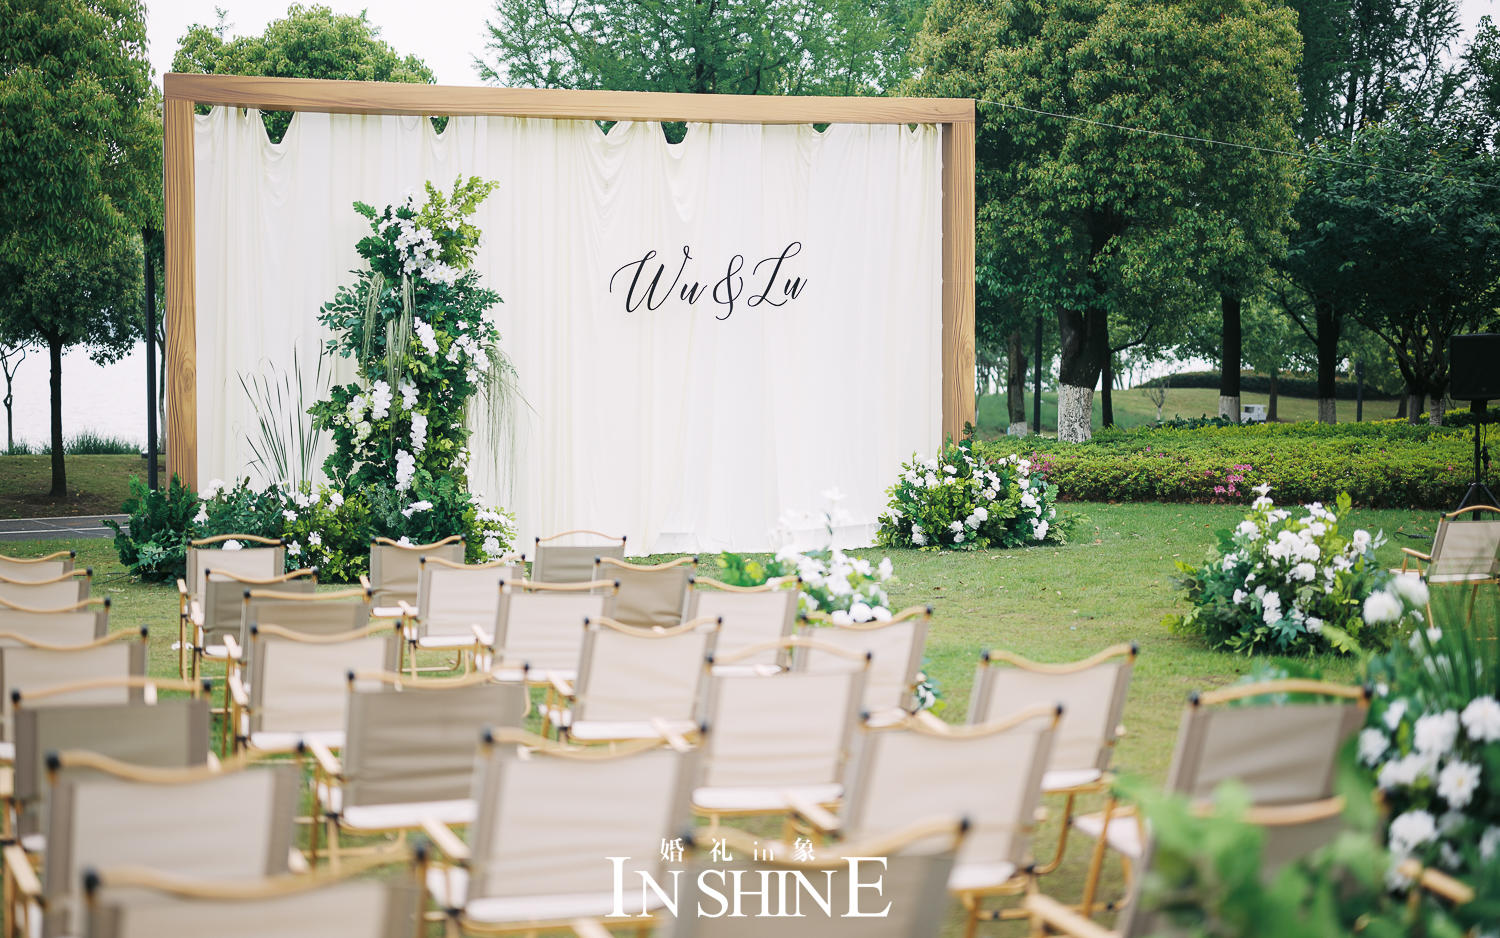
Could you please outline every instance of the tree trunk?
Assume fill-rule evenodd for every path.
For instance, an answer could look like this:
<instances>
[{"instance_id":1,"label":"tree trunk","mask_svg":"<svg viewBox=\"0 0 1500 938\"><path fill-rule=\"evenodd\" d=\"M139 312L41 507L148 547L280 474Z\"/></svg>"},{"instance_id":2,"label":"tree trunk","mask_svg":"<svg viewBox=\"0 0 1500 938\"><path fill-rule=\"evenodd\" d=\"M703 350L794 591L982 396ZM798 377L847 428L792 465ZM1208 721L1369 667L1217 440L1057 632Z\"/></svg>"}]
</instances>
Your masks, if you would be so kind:
<instances>
[{"instance_id":1,"label":"tree trunk","mask_svg":"<svg viewBox=\"0 0 1500 938\"><path fill-rule=\"evenodd\" d=\"M1101 375L1101 402L1102 418L1101 423L1104 428L1110 428L1114 426L1112 403L1112 389L1114 377L1112 355L1106 355Z\"/></svg>"},{"instance_id":2,"label":"tree trunk","mask_svg":"<svg viewBox=\"0 0 1500 938\"><path fill-rule=\"evenodd\" d=\"M1279 370L1272 367L1269 376L1269 397L1267 417L1267 422L1277 422L1278 418Z\"/></svg>"},{"instance_id":3,"label":"tree trunk","mask_svg":"<svg viewBox=\"0 0 1500 938\"><path fill-rule=\"evenodd\" d=\"M48 336L50 364L51 451L52 480L50 493L51 497L66 497L67 493L62 422L62 344L60 336Z\"/></svg>"},{"instance_id":4,"label":"tree trunk","mask_svg":"<svg viewBox=\"0 0 1500 938\"><path fill-rule=\"evenodd\" d=\"M1241 395L1242 333L1241 313L1243 300L1237 295L1221 291L1222 335L1221 373L1219 404L1219 415L1236 423L1240 422Z\"/></svg>"},{"instance_id":5,"label":"tree trunk","mask_svg":"<svg viewBox=\"0 0 1500 938\"><path fill-rule=\"evenodd\" d=\"M1407 394L1402 394L1399 399L1397 411L1395 415L1395 419L1404 419L1407 415L1409 399Z\"/></svg>"},{"instance_id":6,"label":"tree trunk","mask_svg":"<svg viewBox=\"0 0 1500 938\"><path fill-rule=\"evenodd\" d=\"M1407 395L1408 404L1407 411L1407 420L1410 425L1420 425L1425 397L1420 391L1408 388Z\"/></svg>"},{"instance_id":7,"label":"tree trunk","mask_svg":"<svg viewBox=\"0 0 1500 938\"><path fill-rule=\"evenodd\" d=\"M1059 367L1058 440L1069 442L1085 442L1092 436L1092 401L1093 391L1110 356L1107 311L1103 299L1106 289L1095 266L1110 240L1123 230L1123 221L1108 211L1092 210L1087 215L1090 245L1085 272L1090 297L1083 311L1058 311L1060 363Z\"/></svg>"},{"instance_id":8,"label":"tree trunk","mask_svg":"<svg viewBox=\"0 0 1500 938\"><path fill-rule=\"evenodd\" d=\"M1009 334L1006 379L1006 390L1009 421L1007 433L1011 435L1024 435L1028 432L1025 409L1025 381L1028 362L1024 349L1021 330L1017 327Z\"/></svg>"},{"instance_id":9,"label":"tree trunk","mask_svg":"<svg viewBox=\"0 0 1500 938\"><path fill-rule=\"evenodd\" d=\"M1319 301L1316 306L1318 375L1318 422L1331 424L1337 422L1336 397L1336 380L1340 331L1340 323L1332 301Z\"/></svg>"},{"instance_id":10,"label":"tree trunk","mask_svg":"<svg viewBox=\"0 0 1500 938\"><path fill-rule=\"evenodd\" d=\"M1444 395L1433 395L1431 398L1431 403L1429 411L1429 424L1433 426L1442 426L1445 413L1447 406L1447 402Z\"/></svg>"}]
</instances>

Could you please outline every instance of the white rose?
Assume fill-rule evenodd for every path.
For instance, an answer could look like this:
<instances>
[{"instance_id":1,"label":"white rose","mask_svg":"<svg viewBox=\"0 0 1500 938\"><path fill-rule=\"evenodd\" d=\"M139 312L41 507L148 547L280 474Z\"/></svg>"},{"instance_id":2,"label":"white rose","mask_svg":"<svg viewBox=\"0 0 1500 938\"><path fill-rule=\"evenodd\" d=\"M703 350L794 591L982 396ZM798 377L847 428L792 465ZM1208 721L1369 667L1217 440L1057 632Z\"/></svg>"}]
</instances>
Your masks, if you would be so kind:
<instances>
[{"instance_id":1,"label":"white rose","mask_svg":"<svg viewBox=\"0 0 1500 938\"><path fill-rule=\"evenodd\" d=\"M1376 765L1384 754L1388 746L1387 737L1378 729L1373 727L1362 730L1358 738L1358 750L1360 760L1367 765L1372 766Z\"/></svg>"},{"instance_id":2,"label":"white rose","mask_svg":"<svg viewBox=\"0 0 1500 938\"><path fill-rule=\"evenodd\" d=\"M1241 522L1236 529L1236 533L1242 536L1253 539L1257 538L1260 533L1260 527L1252 520L1247 519Z\"/></svg>"},{"instance_id":3,"label":"white rose","mask_svg":"<svg viewBox=\"0 0 1500 938\"><path fill-rule=\"evenodd\" d=\"M1462 724L1469 738L1477 742L1492 742L1500 740L1500 702L1493 696L1483 696L1474 699L1466 706L1461 715Z\"/></svg>"},{"instance_id":4,"label":"white rose","mask_svg":"<svg viewBox=\"0 0 1500 938\"><path fill-rule=\"evenodd\" d=\"M1457 738L1459 726L1459 717L1457 712L1450 710L1439 713L1427 714L1419 718L1415 724L1413 740L1417 752L1432 756L1446 755L1452 748Z\"/></svg>"},{"instance_id":5,"label":"white rose","mask_svg":"<svg viewBox=\"0 0 1500 938\"><path fill-rule=\"evenodd\" d=\"M1479 784L1480 776L1480 767L1476 764L1457 760L1445 764L1438 777L1437 793L1454 809L1461 809L1468 805Z\"/></svg>"},{"instance_id":6,"label":"white rose","mask_svg":"<svg viewBox=\"0 0 1500 938\"><path fill-rule=\"evenodd\" d=\"M1429 590L1417 573L1396 574L1390 586L1410 605L1416 607L1423 607L1429 602Z\"/></svg>"},{"instance_id":7,"label":"white rose","mask_svg":"<svg viewBox=\"0 0 1500 938\"><path fill-rule=\"evenodd\" d=\"M1355 531L1351 539L1351 545L1357 553L1364 553L1369 547L1371 543L1371 537L1368 531L1360 529Z\"/></svg>"},{"instance_id":8,"label":"white rose","mask_svg":"<svg viewBox=\"0 0 1500 938\"><path fill-rule=\"evenodd\" d=\"M1410 855L1419 847L1433 840L1437 832L1435 820L1429 812L1419 810L1406 812L1391 821L1388 834L1392 850L1403 855Z\"/></svg>"},{"instance_id":9,"label":"white rose","mask_svg":"<svg viewBox=\"0 0 1500 938\"><path fill-rule=\"evenodd\" d=\"M1390 593L1383 591L1379 591L1371 594L1365 601L1363 608L1363 618L1366 623L1373 624L1389 623L1397 621L1403 613L1403 607L1401 601Z\"/></svg>"}]
</instances>

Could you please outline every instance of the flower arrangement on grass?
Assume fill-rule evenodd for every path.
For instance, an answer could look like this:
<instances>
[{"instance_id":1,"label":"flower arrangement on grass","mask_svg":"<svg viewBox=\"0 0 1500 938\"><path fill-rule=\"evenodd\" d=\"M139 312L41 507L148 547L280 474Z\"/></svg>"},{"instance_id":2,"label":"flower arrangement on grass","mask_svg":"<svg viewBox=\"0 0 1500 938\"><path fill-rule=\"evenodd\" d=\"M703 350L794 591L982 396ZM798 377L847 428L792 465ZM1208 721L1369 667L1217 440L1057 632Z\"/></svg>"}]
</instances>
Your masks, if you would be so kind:
<instances>
[{"instance_id":1,"label":"flower arrangement on grass","mask_svg":"<svg viewBox=\"0 0 1500 938\"><path fill-rule=\"evenodd\" d=\"M1018 454L989 458L974 455L971 440L946 445L934 458L915 456L902 466L901 475L888 491L888 508L880 517L877 541L881 546L938 549L975 550L990 547L1015 547L1064 539L1064 530L1057 522L1056 487L1048 483L1040 469Z\"/></svg>"},{"instance_id":2,"label":"flower arrangement on grass","mask_svg":"<svg viewBox=\"0 0 1500 938\"><path fill-rule=\"evenodd\" d=\"M1500 859L1500 643L1496 639L1496 614L1470 618L1459 595L1435 598L1435 624L1414 629L1409 640L1368 662L1368 680L1376 690L1367 725L1358 738L1358 757L1382 793L1388 813L1387 844L1396 862L1411 857L1464 879ZM1413 573L1397 576L1388 589L1372 595L1367 604L1378 602L1383 609L1400 609L1401 618L1420 624L1428 598L1425 587ZM1389 879L1396 889L1409 885L1394 871Z\"/></svg>"},{"instance_id":3,"label":"flower arrangement on grass","mask_svg":"<svg viewBox=\"0 0 1500 938\"><path fill-rule=\"evenodd\" d=\"M1356 529L1349 537L1340 532L1339 520L1350 508L1348 495L1340 495L1333 510L1315 502L1298 512L1274 506L1267 486L1258 486L1251 511L1233 531L1219 531L1217 548L1200 568L1179 561L1176 584L1193 606L1185 616L1168 617L1167 624L1173 631L1203 635L1214 648L1246 653L1301 655L1329 651L1347 653L1371 645L1383 645L1400 612L1379 599L1392 575L1377 565L1373 550L1383 542L1383 535Z\"/></svg>"}]
</instances>

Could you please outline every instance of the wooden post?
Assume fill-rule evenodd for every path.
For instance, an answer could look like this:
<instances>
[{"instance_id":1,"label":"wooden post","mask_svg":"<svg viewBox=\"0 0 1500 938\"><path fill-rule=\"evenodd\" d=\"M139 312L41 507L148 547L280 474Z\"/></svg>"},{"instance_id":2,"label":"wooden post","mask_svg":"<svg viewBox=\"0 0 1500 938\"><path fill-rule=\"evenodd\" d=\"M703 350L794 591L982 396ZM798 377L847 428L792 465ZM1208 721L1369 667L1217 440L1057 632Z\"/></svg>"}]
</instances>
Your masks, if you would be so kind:
<instances>
[{"instance_id":1,"label":"wooden post","mask_svg":"<svg viewBox=\"0 0 1500 938\"><path fill-rule=\"evenodd\" d=\"M166 300L166 339L167 451L169 476L176 474L184 485L197 489L197 443L194 180L194 117L192 100L167 99L164 107L164 193Z\"/></svg>"},{"instance_id":2,"label":"wooden post","mask_svg":"<svg viewBox=\"0 0 1500 938\"><path fill-rule=\"evenodd\" d=\"M945 438L961 439L965 424L973 424L975 413L975 250L975 124L969 122L942 124L942 281L942 431Z\"/></svg>"}]
</instances>

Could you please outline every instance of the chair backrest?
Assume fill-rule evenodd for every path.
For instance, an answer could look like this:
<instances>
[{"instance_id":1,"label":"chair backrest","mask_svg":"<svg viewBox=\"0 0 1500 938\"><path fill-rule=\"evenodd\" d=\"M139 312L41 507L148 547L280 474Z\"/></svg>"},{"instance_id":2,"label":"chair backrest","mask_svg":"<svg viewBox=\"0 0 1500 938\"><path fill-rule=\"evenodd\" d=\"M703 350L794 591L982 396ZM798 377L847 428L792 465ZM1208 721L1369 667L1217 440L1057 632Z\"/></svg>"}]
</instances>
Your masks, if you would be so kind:
<instances>
[{"instance_id":1,"label":"chair backrest","mask_svg":"<svg viewBox=\"0 0 1500 938\"><path fill-rule=\"evenodd\" d=\"M573 710L573 722L591 721L694 720L705 657L712 655L719 625L717 620L693 620L671 628L639 629L608 619L590 620L585 627L575 686L577 697Z\"/></svg>"},{"instance_id":2,"label":"chair backrest","mask_svg":"<svg viewBox=\"0 0 1500 938\"><path fill-rule=\"evenodd\" d=\"M909 717L897 724L862 729L842 811L844 835L854 839L879 836L939 813L967 819L971 825L958 859L959 865L1009 863L1018 868L1025 863L1058 713L1056 706L1036 705L1000 721L953 728L928 715Z\"/></svg>"},{"instance_id":3,"label":"chair backrest","mask_svg":"<svg viewBox=\"0 0 1500 938\"><path fill-rule=\"evenodd\" d=\"M790 584L765 584L755 587L738 587L700 578L690 592L686 618L719 618L722 622L715 653L720 656L733 654L744 648L790 638L795 628L799 592ZM769 648L743 663L748 666L761 665L787 668L789 661L784 648Z\"/></svg>"},{"instance_id":4,"label":"chair backrest","mask_svg":"<svg viewBox=\"0 0 1500 938\"><path fill-rule=\"evenodd\" d=\"M4 739L14 740L13 713L13 692L34 692L65 685L87 684L105 679L120 679L144 676L147 656L146 631L143 627L138 635L124 632L74 645L20 644L0 648L0 729ZM74 693L38 700L38 706L67 706L83 704L122 703L141 698L141 690L113 681L96 687L82 687Z\"/></svg>"},{"instance_id":5,"label":"chair backrest","mask_svg":"<svg viewBox=\"0 0 1500 938\"><path fill-rule=\"evenodd\" d=\"M400 631L398 626L380 625L336 634L307 634L287 630L272 624L251 629L249 658L251 715L249 731L305 733L345 729L347 693L347 672L395 671L399 665Z\"/></svg>"},{"instance_id":6,"label":"chair backrest","mask_svg":"<svg viewBox=\"0 0 1500 938\"><path fill-rule=\"evenodd\" d=\"M91 882L85 932L91 938L156 938L168 935L212 935L218 938L260 938L271 935L305 938L405 938L418 933L423 890L411 879L374 879L367 876L289 875L269 880L253 880L230 883L203 883L189 877L171 877L133 867L99 872Z\"/></svg>"},{"instance_id":7,"label":"chair backrest","mask_svg":"<svg viewBox=\"0 0 1500 938\"><path fill-rule=\"evenodd\" d=\"M595 559L606 557L623 560L626 542L625 536L616 538L599 532L584 530L574 530L535 539L530 579L542 583L574 583L594 579Z\"/></svg>"},{"instance_id":8,"label":"chair backrest","mask_svg":"<svg viewBox=\"0 0 1500 938\"><path fill-rule=\"evenodd\" d=\"M671 938L758 938L769 933L765 922L774 921L776 938L936 938L949 908L947 885L954 860L966 838L961 818L937 818L880 838L813 848L810 860L797 857L797 846L757 840L731 828L693 838L692 852L677 895L677 914L664 933ZM731 914L698 914L698 908L716 912L723 904ZM716 845L729 852L731 860L716 856ZM627 880L627 889L639 885Z\"/></svg>"},{"instance_id":9,"label":"chair backrest","mask_svg":"<svg viewBox=\"0 0 1500 938\"><path fill-rule=\"evenodd\" d=\"M500 583L524 578L524 567L510 559L475 565L449 562L441 558L424 557L419 561L418 626L420 635L455 635L472 637L472 627L477 625L488 631L496 620L500 598Z\"/></svg>"},{"instance_id":10,"label":"chair backrest","mask_svg":"<svg viewBox=\"0 0 1500 938\"><path fill-rule=\"evenodd\" d=\"M472 853L467 900L577 894L608 895L613 889L615 870L608 857L625 857L623 871L627 883L636 884L640 870L663 882L661 840L677 835L691 820L689 796L699 757L696 748L681 752L652 742L621 744L610 749L574 749L522 734L501 732L496 742L482 746L475 782L477 817L469 832Z\"/></svg>"},{"instance_id":11,"label":"chair backrest","mask_svg":"<svg viewBox=\"0 0 1500 938\"><path fill-rule=\"evenodd\" d=\"M461 564L464 559L466 546L461 536L453 535L436 542L419 545L402 544L383 537L372 538L370 553L370 584L376 595L376 601L382 605L394 605L398 602L417 603L420 580L420 559L425 556L435 557Z\"/></svg>"},{"instance_id":12,"label":"chair backrest","mask_svg":"<svg viewBox=\"0 0 1500 938\"><path fill-rule=\"evenodd\" d=\"M201 600L206 644L220 644L224 635L232 635L243 642L242 628L246 592L253 589L270 590L284 594L312 594L316 588L316 573L310 570L301 570L264 579L246 577L235 573L223 572L217 567L209 567Z\"/></svg>"},{"instance_id":13,"label":"chair backrest","mask_svg":"<svg viewBox=\"0 0 1500 938\"><path fill-rule=\"evenodd\" d=\"M840 781L860 709L869 662L830 646L819 650L846 657L847 668L757 674L713 672L711 661L701 718L712 730L705 745L704 785L710 787L763 787L828 784ZM730 665L761 650L754 645L733 656L713 659ZM793 638L776 644L806 649L809 641Z\"/></svg>"},{"instance_id":14,"label":"chair backrest","mask_svg":"<svg viewBox=\"0 0 1500 938\"><path fill-rule=\"evenodd\" d=\"M636 565L614 558L601 556L596 563L592 580L618 581L619 589L615 602L615 618L625 624L643 628L673 626L682 623L697 561L695 557L686 557L655 565Z\"/></svg>"},{"instance_id":15,"label":"chair backrest","mask_svg":"<svg viewBox=\"0 0 1500 938\"><path fill-rule=\"evenodd\" d=\"M16 644L23 640L56 644L78 644L105 636L108 632L108 620L111 603L109 597L87 599L75 604L51 609L35 609L0 603L0 647Z\"/></svg>"},{"instance_id":16,"label":"chair backrest","mask_svg":"<svg viewBox=\"0 0 1500 938\"><path fill-rule=\"evenodd\" d=\"M74 568L75 550L57 551L39 558L18 558L0 554L0 576L13 581L28 581L49 580L72 572Z\"/></svg>"},{"instance_id":17,"label":"chair backrest","mask_svg":"<svg viewBox=\"0 0 1500 938\"><path fill-rule=\"evenodd\" d=\"M496 663L513 667L529 665L531 672L543 679L548 671L574 671L579 663L584 635L583 623L611 617L616 586L612 583L586 581L579 583L537 583L529 581L513 581L502 584L494 632L493 649Z\"/></svg>"},{"instance_id":18,"label":"chair backrest","mask_svg":"<svg viewBox=\"0 0 1500 938\"><path fill-rule=\"evenodd\" d=\"M521 683L498 683L481 674L455 680L405 681L400 675L384 674L372 688L349 679L345 743L342 754L344 806L455 800L472 796L476 743L487 728L521 726L527 710L527 688Z\"/></svg>"},{"instance_id":19,"label":"chair backrest","mask_svg":"<svg viewBox=\"0 0 1500 938\"><path fill-rule=\"evenodd\" d=\"M309 634L337 634L357 630L369 624L372 610L372 598L370 592L360 588L318 593L300 585L297 590L283 591L278 588L243 590L241 606L240 643L248 651L249 629L259 625L274 625L286 630Z\"/></svg>"},{"instance_id":20,"label":"chair backrest","mask_svg":"<svg viewBox=\"0 0 1500 938\"><path fill-rule=\"evenodd\" d=\"M1484 505L1465 510L1474 516L1466 520L1456 517L1457 512L1440 518L1431 553L1431 560L1426 575L1429 583L1459 582L1476 578L1500 578L1500 510Z\"/></svg>"},{"instance_id":21,"label":"chair backrest","mask_svg":"<svg viewBox=\"0 0 1500 938\"><path fill-rule=\"evenodd\" d=\"M286 572L284 548L279 540L249 535L224 535L191 541L186 553L186 583L190 590L190 597L202 600L205 592L206 571L210 569L237 577L259 580L270 579ZM227 543L237 546L226 549Z\"/></svg>"},{"instance_id":22,"label":"chair backrest","mask_svg":"<svg viewBox=\"0 0 1500 938\"><path fill-rule=\"evenodd\" d=\"M1065 710L1053 742L1049 770L1063 772L1103 771L1108 768L1121 720L1137 647L1121 644L1104 650L1087 659L1065 664L1040 664L1007 652L989 651L983 655L973 687L969 713L969 723L989 722L1035 704L1062 704Z\"/></svg>"},{"instance_id":23,"label":"chair backrest","mask_svg":"<svg viewBox=\"0 0 1500 938\"><path fill-rule=\"evenodd\" d=\"M91 570L80 575L75 571L42 580L11 580L0 577L0 599L10 604L36 608L55 608L77 604L89 597Z\"/></svg>"},{"instance_id":24,"label":"chair backrest","mask_svg":"<svg viewBox=\"0 0 1500 938\"><path fill-rule=\"evenodd\" d=\"M84 751L60 752L51 767L54 779L48 799L44 884L48 897L77 895L83 871L133 865L209 881L285 874L293 842L299 786L296 764L149 770ZM49 909L63 904L49 898Z\"/></svg>"},{"instance_id":25,"label":"chair backrest","mask_svg":"<svg viewBox=\"0 0 1500 938\"><path fill-rule=\"evenodd\" d=\"M931 616L931 608L911 607L886 621L839 625L828 622L804 625L800 633L822 645L836 647L859 654L869 653L873 658L865 689L864 707L875 712L897 708L908 711L914 708L914 687L921 668ZM811 646L796 655L795 667L812 670L825 666L829 658Z\"/></svg>"}]
</instances>

